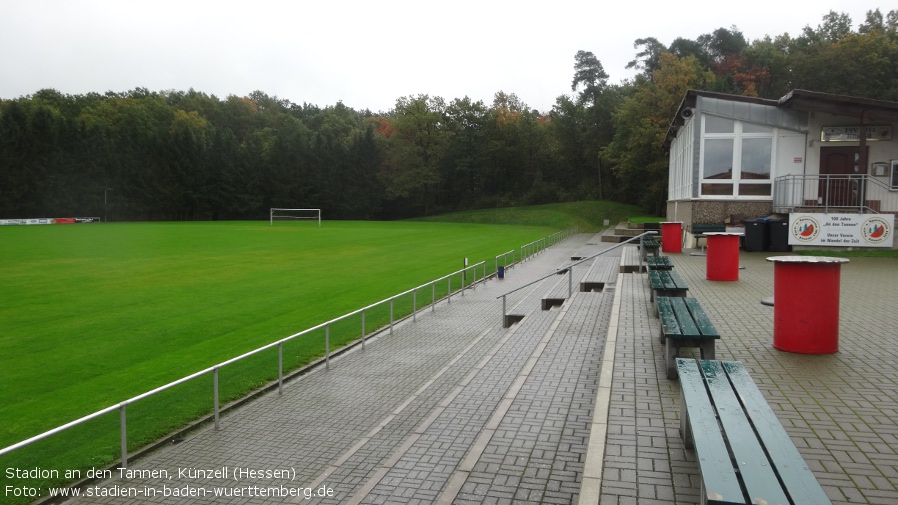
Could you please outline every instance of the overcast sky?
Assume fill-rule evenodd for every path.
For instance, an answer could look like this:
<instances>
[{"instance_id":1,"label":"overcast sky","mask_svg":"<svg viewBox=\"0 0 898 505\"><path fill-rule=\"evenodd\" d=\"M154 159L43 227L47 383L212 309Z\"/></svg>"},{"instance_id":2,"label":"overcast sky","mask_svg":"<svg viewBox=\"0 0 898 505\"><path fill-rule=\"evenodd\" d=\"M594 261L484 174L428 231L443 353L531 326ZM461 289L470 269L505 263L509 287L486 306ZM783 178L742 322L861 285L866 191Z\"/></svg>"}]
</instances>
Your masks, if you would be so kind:
<instances>
[{"instance_id":1,"label":"overcast sky","mask_svg":"<svg viewBox=\"0 0 898 505\"><path fill-rule=\"evenodd\" d=\"M747 2L687 2L572 0L532 1L454 0L446 2L393 0L242 1L168 0L137 2L125 0L0 0L0 98L17 98L48 87L67 94L118 92L144 87L153 91L194 89L223 98L259 90L293 102L329 106L341 101L356 110L388 111L399 97L422 94L444 97L447 101L466 96L490 104L497 90L515 94L530 107L548 112L559 95L571 93L574 57L579 49L595 53L615 84L634 75L624 66L635 57L634 40L652 36L668 46L677 36L692 39L721 27L737 26L748 40L787 33L796 37L807 24L815 28L830 9L851 15L854 29L878 6L885 16L890 8L868 0L797 2L758 0Z\"/></svg>"}]
</instances>

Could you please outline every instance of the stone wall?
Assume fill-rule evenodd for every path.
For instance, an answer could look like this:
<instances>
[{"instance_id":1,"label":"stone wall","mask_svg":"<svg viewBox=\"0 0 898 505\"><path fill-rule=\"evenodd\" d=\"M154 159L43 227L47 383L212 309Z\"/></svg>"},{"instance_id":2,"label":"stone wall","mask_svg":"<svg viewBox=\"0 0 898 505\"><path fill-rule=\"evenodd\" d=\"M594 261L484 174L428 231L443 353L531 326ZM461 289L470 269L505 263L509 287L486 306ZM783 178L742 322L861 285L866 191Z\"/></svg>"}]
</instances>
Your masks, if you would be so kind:
<instances>
[{"instance_id":1,"label":"stone wall","mask_svg":"<svg viewBox=\"0 0 898 505\"><path fill-rule=\"evenodd\" d=\"M715 200L691 200L675 202L670 200L667 204L667 219L673 221L682 221L686 230L693 224L714 224L725 223L732 226L740 225L742 220L768 216L772 214L772 201Z\"/></svg>"}]
</instances>

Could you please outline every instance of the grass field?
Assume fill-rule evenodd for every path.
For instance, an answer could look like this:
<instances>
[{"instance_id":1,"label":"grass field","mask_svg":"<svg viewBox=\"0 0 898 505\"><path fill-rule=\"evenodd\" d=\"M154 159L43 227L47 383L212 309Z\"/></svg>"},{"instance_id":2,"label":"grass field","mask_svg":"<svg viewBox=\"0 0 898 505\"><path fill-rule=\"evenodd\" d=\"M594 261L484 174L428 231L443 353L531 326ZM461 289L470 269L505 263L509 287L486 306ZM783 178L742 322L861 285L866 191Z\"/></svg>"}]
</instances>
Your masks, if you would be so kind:
<instances>
[{"instance_id":1,"label":"grass field","mask_svg":"<svg viewBox=\"0 0 898 505\"><path fill-rule=\"evenodd\" d=\"M151 223L0 227L0 322L0 447L4 447L284 337L460 269L466 256L472 264L486 259L491 272L493 256L558 231L552 227L410 222L326 222L320 229L310 223L224 222L220 223ZM102 467L118 457L118 413L114 413L0 458L1 468L73 468ZM128 407L129 446L133 449L158 438L211 409L211 378L202 378ZM223 398L234 398L276 377L276 353L272 350L228 368L221 376ZM322 354L323 335L309 335L285 348L285 365L296 368ZM358 321L349 327L332 330L332 345L359 337ZM387 316L371 315L366 326L369 332Z\"/></svg>"},{"instance_id":2,"label":"grass field","mask_svg":"<svg viewBox=\"0 0 898 505\"><path fill-rule=\"evenodd\" d=\"M520 207L487 209L440 215L421 219L430 222L458 222L488 224L547 226L559 229L578 227L581 232L598 232L604 227L604 221L607 219L612 227L629 219L643 219L638 222L652 222L663 221L662 218L644 216L643 211L639 207L604 201L585 201Z\"/></svg>"}]
</instances>

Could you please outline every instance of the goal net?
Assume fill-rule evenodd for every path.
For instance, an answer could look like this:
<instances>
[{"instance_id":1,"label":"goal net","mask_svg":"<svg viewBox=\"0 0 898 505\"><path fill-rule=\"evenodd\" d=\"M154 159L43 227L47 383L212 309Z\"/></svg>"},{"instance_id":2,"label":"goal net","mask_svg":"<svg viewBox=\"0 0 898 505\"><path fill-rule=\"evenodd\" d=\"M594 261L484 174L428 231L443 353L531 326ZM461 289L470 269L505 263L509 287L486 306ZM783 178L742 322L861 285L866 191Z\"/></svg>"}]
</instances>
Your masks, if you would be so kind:
<instances>
[{"instance_id":1,"label":"goal net","mask_svg":"<svg viewBox=\"0 0 898 505\"><path fill-rule=\"evenodd\" d=\"M300 209L278 208L270 208L270 226L277 220L316 220L319 228L321 225L321 209Z\"/></svg>"}]
</instances>

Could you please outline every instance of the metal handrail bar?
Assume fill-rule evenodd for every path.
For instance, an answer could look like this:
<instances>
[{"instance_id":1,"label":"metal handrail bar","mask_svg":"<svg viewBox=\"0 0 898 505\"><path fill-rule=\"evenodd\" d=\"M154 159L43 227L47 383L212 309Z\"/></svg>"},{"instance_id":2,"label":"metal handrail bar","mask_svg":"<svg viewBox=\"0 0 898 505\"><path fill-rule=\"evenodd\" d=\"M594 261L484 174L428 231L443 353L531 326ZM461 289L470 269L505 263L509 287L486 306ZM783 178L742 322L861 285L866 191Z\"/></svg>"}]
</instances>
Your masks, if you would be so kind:
<instances>
[{"instance_id":1,"label":"metal handrail bar","mask_svg":"<svg viewBox=\"0 0 898 505\"><path fill-rule=\"evenodd\" d=\"M502 324L505 325L506 313L506 297L513 293L521 290L555 275L566 273L570 276L569 281L569 298L571 295L571 287L573 271L573 267L588 261L631 242L638 239L641 244L643 236L650 235L654 235L658 233L656 230L650 230L626 240L611 247L586 258L577 261L563 268L560 268L544 276L516 288L496 297L496 299L502 298Z\"/></svg>"},{"instance_id":2,"label":"metal handrail bar","mask_svg":"<svg viewBox=\"0 0 898 505\"><path fill-rule=\"evenodd\" d=\"M495 256L495 262L494 266L497 273L498 272L499 264L499 258L503 258L503 267L507 269L509 266L515 264L514 250L509 250L509 251L499 254ZM513 256L510 265L507 258L509 254Z\"/></svg>"},{"instance_id":3,"label":"metal handrail bar","mask_svg":"<svg viewBox=\"0 0 898 505\"><path fill-rule=\"evenodd\" d=\"M552 276L565 272L574 266L576 266L584 262L588 261L624 245L636 239L640 239L646 235L654 235L658 233L656 230L649 230L637 236L635 236L627 240L586 258L577 261L566 267L558 269L540 278L523 285L496 297L498 299L523 289Z\"/></svg>"},{"instance_id":4,"label":"metal handrail bar","mask_svg":"<svg viewBox=\"0 0 898 505\"><path fill-rule=\"evenodd\" d=\"M516 264L521 262L543 250L576 233L579 227L573 227L568 229L559 231L548 237L545 237L523 245L519 247L520 253L517 260L515 260L515 254L518 250L510 250L495 257L495 269L498 273L499 262L499 258L503 258L503 266L507 269ZM530 252L530 247L538 248ZM508 261L508 255L511 255L511 262Z\"/></svg>"},{"instance_id":5,"label":"metal handrail bar","mask_svg":"<svg viewBox=\"0 0 898 505\"><path fill-rule=\"evenodd\" d=\"M390 330L392 331L393 322L392 317L392 301L398 298L445 280L451 282L450 278L468 270L474 270L474 281L469 285L474 285L486 279L485 269L486 261L475 264L387 298L302 331L212 366L118 403L4 448L0 449L0 456L10 453L16 450L116 410L121 410L122 468L127 465L127 445L124 419L126 406L174 387L211 372L217 377L218 369L269 349L279 347L284 343L298 337L323 328L328 329L330 325L366 311L387 302L391 302L391 319ZM218 428L218 390L216 379L214 392L215 400L215 412L216 428ZM483 275L478 282L476 276L476 269L479 265L483 267ZM281 356L279 352L279 393L282 382ZM329 362L329 346L326 342L325 364ZM451 299L451 283L447 295L447 300ZM467 287L463 285L461 289L462 293ZM434 295L432 305L437 301ZM413 307L413 311L417 312L417 307ZM364 344L364 330L362 336Z\"/></svg>"},{"instance_id":6,"label":"metal handrail bar","mask_svg":"<svg viewBox=\"0 0 898 505\"><path fill-rule=\"evenodd\" d=\"M557 232L550 236L525 244L520 247L520 261L530 257L545 249L574 234L578 232L578 227L573 227L568 229ZM533 252L528 254L525 250L531 248L535 248Z\"/></svg>"}]
</instances>

